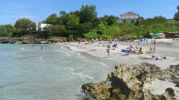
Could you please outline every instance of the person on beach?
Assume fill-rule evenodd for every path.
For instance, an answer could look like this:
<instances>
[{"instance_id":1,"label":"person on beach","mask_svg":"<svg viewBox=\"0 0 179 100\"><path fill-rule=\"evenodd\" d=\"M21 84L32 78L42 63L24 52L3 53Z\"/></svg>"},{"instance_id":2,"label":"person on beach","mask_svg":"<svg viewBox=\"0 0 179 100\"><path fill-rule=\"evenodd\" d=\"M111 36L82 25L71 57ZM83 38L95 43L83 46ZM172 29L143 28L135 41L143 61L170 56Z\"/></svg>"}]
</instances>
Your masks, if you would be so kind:
<instances>
[{"instance_id":1,"label":"person on beach","mask_svg":"<svg viewBox=\"0 0 179 100\"><path fill-rule=\"evenodd\" d=\"M107 49L106 50L109 57L110 55L110 45L107 45Z\"/></svg>"},{"instance_id":2,"label":"person on beach","mask_svg":"<svg viewBox=\"0 0 179 100\"><path fill-rule=\"evenodd\" d=\"M157 60L167 60L167 57L165 56L162 57L158 56L152 55L152 59Z\"/></svg>"},{"instance_id":3,"label":"person on beach","mask_svg":"<svg viewBox=\"0 0 179 100\"><path fill-rule=\"evenodd\" d=\"M155 38L153 42L155 46L157 43Z\"/></svg>"},{"instance_id":4,"label":"person on beach","mask_svg":"<svg viewBox=\"0 0 179 100\"><path fill-rule=\"evenodd\" d=\"M150 47L150 53L154 52L153 51L152 47Z\"/></svg>"},{"instance_id":5,"label":"person on beach","mask_svg":"<svg viewBox=\"0 0 179 100\"><path fill-rule=\"evenodd\" d=\"M143 54L143 51L141 46L139 49L139 53L142 54Z\"/></svg>"},{"instance_id":6,"label":"person on beach","mask_svg":"<svg viewBox=\"0 0 179 100\"><path fill-rule=\"evenodd\" d=\"M154 39L152 40L153 46L152 52L155 53L156 51L156 43L157 45L156 39Z\"/></svg>"},{"instance_id":7,"label":"person on beach","mask_svg":"<svg viewBox=\"0 0 179 100\"><path fill-rule=\"evenodd\" d=\"M155 54L156 50L155 45L153 48L153 51Z\"/></svg>"}]
</instances>

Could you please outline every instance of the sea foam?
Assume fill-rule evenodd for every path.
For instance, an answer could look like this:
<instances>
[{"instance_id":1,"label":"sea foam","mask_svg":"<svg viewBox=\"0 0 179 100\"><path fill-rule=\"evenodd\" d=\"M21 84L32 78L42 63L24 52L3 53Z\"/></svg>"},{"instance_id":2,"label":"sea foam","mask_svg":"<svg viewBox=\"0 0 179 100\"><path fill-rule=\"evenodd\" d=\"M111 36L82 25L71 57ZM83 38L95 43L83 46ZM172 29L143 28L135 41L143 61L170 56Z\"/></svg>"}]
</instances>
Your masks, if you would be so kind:
<instances>
[{"instance_id":1,"label":"sea foam","mask_svg":"<svg viewBox=\"0 0 179 100\"><path fill-rule=\"evenodd\" d=\"M93 80L91 79L95 79L93 77L80 73L75 73L78 75L82 78L87 78Z\"/></svg>"}]
</instances>

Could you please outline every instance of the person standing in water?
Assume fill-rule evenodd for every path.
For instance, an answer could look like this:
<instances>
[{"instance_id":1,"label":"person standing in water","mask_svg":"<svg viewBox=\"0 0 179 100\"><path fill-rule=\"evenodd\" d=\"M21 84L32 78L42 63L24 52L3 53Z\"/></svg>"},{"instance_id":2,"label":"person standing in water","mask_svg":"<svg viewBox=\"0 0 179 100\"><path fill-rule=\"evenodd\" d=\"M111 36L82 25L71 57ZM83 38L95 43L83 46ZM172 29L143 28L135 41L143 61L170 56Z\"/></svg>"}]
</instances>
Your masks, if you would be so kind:
<instances>
[{"instance_id":1,"label":"person standing in water","mask_svg":"<svg viewBox=\"0 0 179 100\"><path fill-rule=\"evenodd\" d=\"M110 55L110 45L107 45L107 49L106 50L109 57Z\"/></svg>"},{"instance_id":2,"label":"person standing in water","mask_svg":"<svg viewBox=\"0 0 179 100\"><path fill-rule=\"evenodd\" d=\"M41 44L41 50L43 50L43 46L41 42L40 46Z\"/></svg>"}]
</instances>

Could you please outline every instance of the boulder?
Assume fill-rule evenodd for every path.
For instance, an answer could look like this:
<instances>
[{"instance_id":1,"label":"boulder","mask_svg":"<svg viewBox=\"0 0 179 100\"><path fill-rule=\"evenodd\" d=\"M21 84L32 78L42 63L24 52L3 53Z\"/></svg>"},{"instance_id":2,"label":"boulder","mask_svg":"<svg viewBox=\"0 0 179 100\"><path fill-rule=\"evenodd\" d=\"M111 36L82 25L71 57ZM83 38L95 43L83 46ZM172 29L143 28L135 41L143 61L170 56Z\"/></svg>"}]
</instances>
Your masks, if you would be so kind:
<instances>
[{"instance_id":1,"label":"boulder","mask_svg":"<svg viewBox=\"0 0 179 100\"><path fill-rule=\"evenodd\" d=\"M165 91L166 99L169 100L176 100L175 97L175 93L173 89L171 88L167 88Z\"/></svg>"},{"instance_id":2,"label":"boulder","mask_svg":"<svg viewBox=\"0 0 179 100\"><path fill-rule=\"evenodd\" d=\"M33 43L29 40L24 40L23 39L22 44L31 44Z\"/></svg>"},{"instance_id":3,"label":"boulder","mask_svg":"<svg viewBox=\"0 0 179 100\"><path fill-rule=\"evenodd\" d=\"M85 94L90 96L95 99L100 100L105 100L110 98L110 94L109 90L111 86L110 85L105 83L106 82L102 82L98 84L96 84L90 83L82 85L82 89Z\"/></svg>"},{"instance_id":4,"label":"boulder","mask_svg":"<svg viewBox=\"0 0 179 100\"><path fill-rule=\"evenodd\" d=\"M126 64L122 64L115 66L115 70L109 74L106 81L102 83L98 83L94 84L95 83L86 84L82 86L82 89L85 94L89 94L92 98L94 98L98 100L105 100L109 99L120 100L127 100L125 99L132 100L168 100L168 98L172 98L172 100L173 100L174 96L172 89L167 89L165 93L167 95L156 95L152 94L148 89L148 91L144 91L144 84L149 83L156 79L171 79L174 74L173 73L173 72L177 72L178 70L176 66L175 67L171 66L169 69L163 70L162 70L157 66L153 64L146 63L142 63L140 64L132 65ZM166 74L168 75L163 75Z\"/></svg>"}]
</instances>

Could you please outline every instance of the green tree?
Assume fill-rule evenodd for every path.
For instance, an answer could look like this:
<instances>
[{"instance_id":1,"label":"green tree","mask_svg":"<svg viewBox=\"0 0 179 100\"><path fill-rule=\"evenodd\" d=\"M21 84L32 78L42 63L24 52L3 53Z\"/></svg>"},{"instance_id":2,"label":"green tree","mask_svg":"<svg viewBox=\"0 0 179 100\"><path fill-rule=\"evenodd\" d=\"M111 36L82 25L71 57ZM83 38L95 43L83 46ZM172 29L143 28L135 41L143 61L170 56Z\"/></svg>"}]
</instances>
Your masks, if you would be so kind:
<instances>
[{"instance_id":1,"label":"green tree","mask_svg":"<svg viewBox=\"0 0 179 100\"><path fill-rule=\"evenodd\" d=\"M108 25L108 16L106 14L105 16L100 18L102 22L104 25Z\"/></svg>"},{"instance_id":2,"label":"green tree","mask_svg":"<svg viewBox=\"0 0 179 100\"><path fill-rule=\"evenodd\" d=\"M14 26L7 24L9 25L0 25L0 36L5 36L6 37L7 36L11 36L15 30L16 30Z\"/></svg>"},{"instance_id":3,"label":"green tree","mask_svg":"<svg viewBox=\"0 0 179 100\"><path fill-rule=\"evenodd\" d=\"M51 14L44 22L50 24L57 24L58 22L58 16L54 13L55 14Z\"/></svg>"},{"instance_id":4,"label":"green tree","mask_svg":"<svg viewBox=\"0 0 179 100\"><path fill-rule=\"evenodd\" d=\"M60 16L66 16L67 13L64 11L60 11Z\"/></svg>"},{"instance_id":5,"label":"green tree","mask_svg":"<svg viewBox=\"0 0 179 100\"><path fill-rule=\"evenodd\" d=\"M159 16L157 16L153 18L150 18L143 20L138 24L146 26L157 24L165 23L167 20L165 17Z\"/></svg>"},{"instance_id":6,"label":"green tree","mask_svg":"<svg viewBox=\"0 0 179 100\"><path fill-rule=\"evenodd\" d=\"M91 40L89 39L94 39L98 38L99 35L97 34L96 30L93 30L85 34L85 38Z\"/></svg>"},{"instance_id":7,"label":"green tree","mask_svg":"<svg viewBox=\"0 0 179 100\"><path fill-rule=\"evenodd\" d=\"M177 13L179 12L175 13L174 18L174 20L179 21L179 13Z\"/></svg>"},{"instance_id":8,"label":"green tree","mask_svg":"<svg viewBox=\"0 0 179 100\"><path fill-rule=\"evenodd\" d=\"M18 20L17 20L15 24L16 29L25 30L35 30L36 28L36 23L27 18L23 18Z\"/></svg>"},{"instance_id":9,"label":"green tree","mask_svg":"<svg viewBox=\"0 0 179 100\"><path fill-rule=\"evenodd\" d=\"M98 25L102 23L102 20L99 18L95 18L92 23L93 23L93 27L97 27Z\"/></svg>"},{"instance_id":10,"label":"green tree","mask_svg":"<svg viewBox=\"0 0 179 100\"><path fill-rule=\"evenodd\" d=\"M83 23L78 25L77 29L80 35L81 36L85 36L83 35L93 29L93 24L90 22L86 23Z\"/></svg>"},{"instance_id":11,"label":"green tree","mask_svg":"<svg viewBox=\"0 0 179 100\"><path fill-rule=\"evenodd\" d=\"M48 31L48 36L60 36L64 37L65 35L66 29L64 25L51 25L53 26L46 27L45 30Z\"/></svg>"},{"instance_id":12,"label":"green tree","mask_svg":"<svg viewBox=\"0 0 179 100\"><path fill-rule=\"evenodd\" d=\"M74 14L67 14L65 18L66 18L66 24L69 29L71 29L76 26L79 25L79 17Z\"/></svg>"},{"instance_id":13,"label":"green tree","mask_svg":"<svg viewBox=\"0 0 179 100\"><path fill-rule=\"evenodd\" d=\"M109 16L107 21L108 23L108 25L112 25L117 23L117 18L116 17L111 15L112 16Z\"/></svg>"},{"instance_id":14,"label":"green tree","mask_svg":"<svg viewBox=\"0 0 179 100\"><path fill-rule=\"evenodd\" d=\"M179 12L179 6L177 6L178 14Z\"/></svg>"},{"instance_id":15,"label":"green tree","mask_svg":"<svg viewBox=\"0 0 179 100\"><path fill-rule=\"evenodd\" d=\"M97 19L97 16L96 7L91 5L90 6L88 5L85 6L83 5L80 10L80 16L79 14L80 18L80 21L83 23L88 22L92 22L96 17Z\"/></svg>"},{"instance_id":16,"label":"green tree","mask_svg":"<svg viewBox=\"0 0 179 100\"><path fill-rule=\"evenodd\" d=\"M102 20L103 24L108 25L112 25L117 23L117 17L116 17L112 15L109 16L105 15L106 16L99 18Z\"/></svg>"},{"instance_id":17,"label":"green tree","mask_svg":"<svg viewBox=\"0 0 179 100\"><path fill-rule=\"evenodd\" d=\"M179 21L179 6L177 6L177 8L178 12L176 14L175 12L174 19L174 20Z\"/></svg>"}]
</instances>

